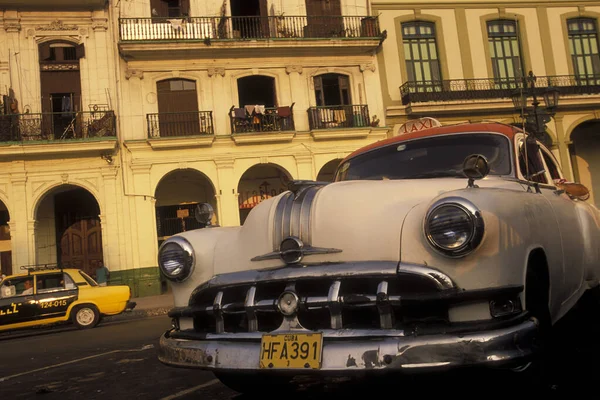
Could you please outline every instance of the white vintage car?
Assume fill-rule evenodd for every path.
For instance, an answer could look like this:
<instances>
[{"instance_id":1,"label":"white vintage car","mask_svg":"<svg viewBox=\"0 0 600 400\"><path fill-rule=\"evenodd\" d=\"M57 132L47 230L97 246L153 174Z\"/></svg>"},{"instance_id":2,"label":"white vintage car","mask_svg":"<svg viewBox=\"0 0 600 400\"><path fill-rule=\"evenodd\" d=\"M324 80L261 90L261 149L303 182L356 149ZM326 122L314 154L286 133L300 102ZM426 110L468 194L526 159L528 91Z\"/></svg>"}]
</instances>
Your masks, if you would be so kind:
<instances>
[{"instance_id":1,"label":"white vintage car","mask_svg":"<svg viewBox=\"0 0 600 400\"><path fill-rule=\"evenodd\" d=\"M293 375L360 374L372 372L423 371L478 365L521 371L535 364L536 356L553 324L566 314L588 289L597 288L600 271L600 210L585 201L590 194L584 186L566 182L552 153L539 142L516 127L494 122L436 127L391 138L356 151L340 163L333 183L294 181L289 191L256 205L242 227L210 227L175 235L162 244L158 256L161 271L172 283L176 308L169 312L173 327L160 338L159 360L167 365L211 370L229 387L241 392L265 389L260 383L285 385ZM210 210L204 209L197 218L210 221Z\"/></svg>"}]
</instances>

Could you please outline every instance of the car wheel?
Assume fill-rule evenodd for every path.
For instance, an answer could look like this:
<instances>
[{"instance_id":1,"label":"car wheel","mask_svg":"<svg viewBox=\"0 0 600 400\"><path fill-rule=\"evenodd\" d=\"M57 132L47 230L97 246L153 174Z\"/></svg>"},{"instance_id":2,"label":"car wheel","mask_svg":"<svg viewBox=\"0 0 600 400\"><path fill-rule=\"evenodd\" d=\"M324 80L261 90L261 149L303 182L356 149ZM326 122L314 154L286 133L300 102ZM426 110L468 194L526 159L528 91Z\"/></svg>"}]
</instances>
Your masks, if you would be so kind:
<instances>
[{"instance_id":1,"label":"car wheel","mask_svg":"<svg viewBox=\"0 0 600 400\"><path fill-rule=\"evenodd\" d=\"M296 387L291 383L292 377L266 376L261 376L237 373L215 372L216 377L226 386L235 391L244 394L269 396L269 393L277 393L278 398L284 393L292 392Z\"/></svg>"},{"instance_id":2,"label":"car wheel","mask_svg":"<svg viewBox=\"0 0 600 400\"><path fill-rule=\"evenodd\" d=\"M72 312L72 321L77 328L82 329L89 329L95 327L98 323L100 319L100 315L96 307L92 305L82 305L76 307Z\"/></svg>"},{"instance_id":3,"label":"car wheel","mask_svg":"<svg viewBox=\"0 0 600 400\"><path fill-rule=\"evenodd\" d=\"M528 269L526 280L526 290L525 297L526 309L530 314L538 322L538 333L534 345L534 355L528 360L510 369L525 380L536 385L547 386L548 358L548 348L551 339L552 323L551 316L548 305L549 303L549 278L545 268L537 268L534 266Z\"/></svg>"}]
</instances>

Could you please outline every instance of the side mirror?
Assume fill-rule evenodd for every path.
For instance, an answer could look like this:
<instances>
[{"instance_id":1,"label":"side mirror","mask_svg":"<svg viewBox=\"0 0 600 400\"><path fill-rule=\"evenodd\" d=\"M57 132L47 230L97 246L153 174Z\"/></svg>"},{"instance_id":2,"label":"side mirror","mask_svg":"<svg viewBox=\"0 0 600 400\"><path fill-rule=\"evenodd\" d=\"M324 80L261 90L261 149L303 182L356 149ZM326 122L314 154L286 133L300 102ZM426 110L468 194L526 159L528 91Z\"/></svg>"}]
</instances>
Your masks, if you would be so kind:
<instances>
[{"instance_id":1,"label":"side mirror","mask_svg":"<svg viewBox=\"0 0 600 400\"><path fill-rule=\"evenodd\" d=\"M590 194L589 189L585 186L579 183L563 182L565 183L557 183L556 185L558 189L563 190L570 198L584 201L590 198Z\"/></svg>"},{"instance_id":2,"label":"side mirror","mask_svg":"<svg viewBox=\"0 0 600 400\"><path fill-rule=\"evenodd\" d=\"M483 155L479 154L473 154L466 157L463 163L463 172L465 176L469 178L468 185L470 187L477 187L474 184L474 180L479 179L483 179L489 174L490 170L489 164L487 160Z\"/></svg>"}]
</instances>

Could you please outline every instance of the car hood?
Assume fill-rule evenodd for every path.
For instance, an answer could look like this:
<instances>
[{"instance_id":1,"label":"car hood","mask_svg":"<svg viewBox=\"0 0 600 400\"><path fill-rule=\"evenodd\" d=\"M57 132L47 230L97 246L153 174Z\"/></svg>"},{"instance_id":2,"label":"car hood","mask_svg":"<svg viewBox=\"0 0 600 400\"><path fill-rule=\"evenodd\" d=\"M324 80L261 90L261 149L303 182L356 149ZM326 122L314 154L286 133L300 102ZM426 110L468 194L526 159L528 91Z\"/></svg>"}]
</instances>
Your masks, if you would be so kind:
<instances>
[{"instance_id":1,"label":"car hood","mask_svg":"<svg viewBox=\"0 0 600 400\"><path fill-rule=\"evenodd\" d=\"M281 266L282 262L278 254L280 242L287 237L294 236L300 239L305 247L313 248L312 254L305 252L302 263L380 261L400 261L400 236L404 219L411 209L421 202L429 202L446 192L467 187L467 179L441 178L422 180L392 180L335 182L324 186L314 186L302 189L296 193L288 192L262 202L252 210L243 226L229 235L225 235L217 242L213 265L215 274Z\"/></svg>"}]
</instances>

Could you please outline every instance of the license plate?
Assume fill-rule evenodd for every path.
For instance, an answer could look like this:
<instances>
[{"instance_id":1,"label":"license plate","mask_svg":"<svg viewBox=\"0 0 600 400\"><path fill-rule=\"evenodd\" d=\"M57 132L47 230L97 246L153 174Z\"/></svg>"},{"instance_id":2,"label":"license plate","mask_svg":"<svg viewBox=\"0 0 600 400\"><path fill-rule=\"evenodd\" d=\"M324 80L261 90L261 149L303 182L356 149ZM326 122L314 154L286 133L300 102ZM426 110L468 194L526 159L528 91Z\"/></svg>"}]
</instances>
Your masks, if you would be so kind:
<instances>
[{"instance_id":1,"label":"license plate","mask_svg":"<svg viewBox=\"0 0 600 400\"><path fill-rule=\"evenodd\" d=\"M289 334L266 334L262 336L261 345L260 368L273 369L319 369L321 366L322 348L322 333L305 333L299 334L291 333Z\"/></svg>"}]
</instances>

